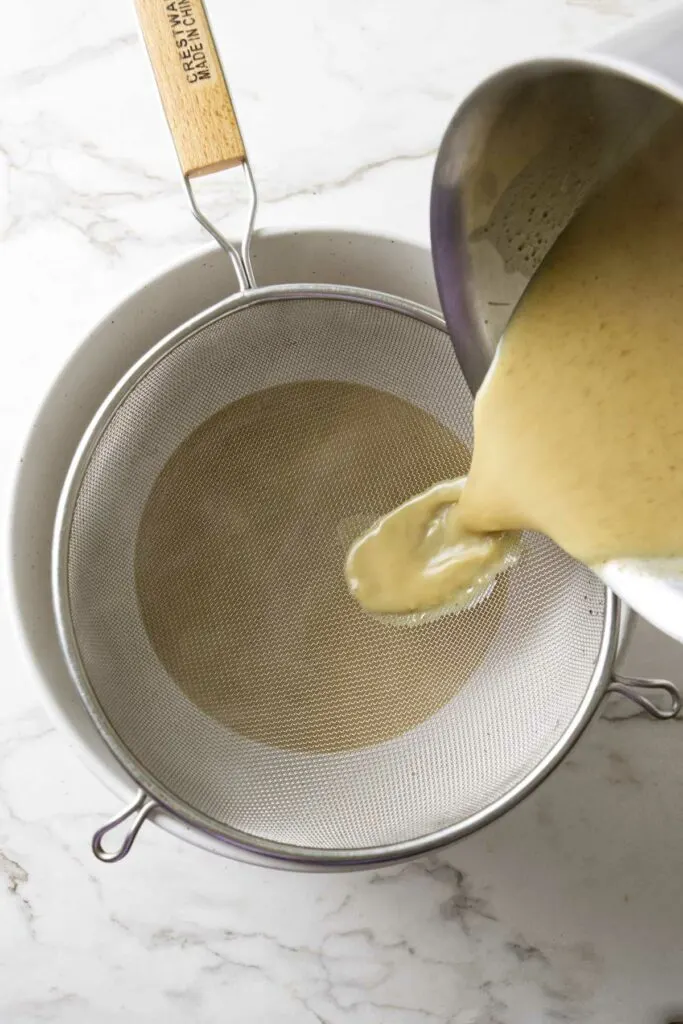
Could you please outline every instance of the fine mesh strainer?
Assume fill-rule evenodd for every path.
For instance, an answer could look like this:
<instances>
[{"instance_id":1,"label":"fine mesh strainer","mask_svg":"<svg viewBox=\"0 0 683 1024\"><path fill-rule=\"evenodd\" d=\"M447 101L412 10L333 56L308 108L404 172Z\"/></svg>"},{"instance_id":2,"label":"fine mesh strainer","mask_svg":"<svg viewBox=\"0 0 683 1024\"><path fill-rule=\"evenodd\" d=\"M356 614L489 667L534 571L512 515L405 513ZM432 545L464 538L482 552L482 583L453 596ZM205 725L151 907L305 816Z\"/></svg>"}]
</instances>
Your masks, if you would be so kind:
<instances>
[{"instance_id":1,"label":"fine mesh strainer","mask_svg":"<svg viewBox=\"0 0 683 1024\"><path fill-rule=\"evenodd\" d=\"M526 535L522 559L477 608L413 630L391 628L364 615L346 591L342 568L348 544L379 515L436 480L467 472L473 402L440 317L414 303L358 289L318 285L255 287L248 254L256 193L204 11L194 0L178 23L151 0L137 0L137 8L195 213L233 257L243 290L163 339L127 374L99 411L74 457L58 508L53 561L54 598L61 643L82 697L106 742L141 788L135 802L95 834L93 850L102 861L125 856L145 818L160 807L230 843L281 862L342 867L375 863L411 855L465 835L513 805L553 768L583 729L607 689L627 685L613 675L619 609L616 600L593 575L541 536ZM244 166L253 195L248 227L240 253L203 217L192 198L192 177L236 164ZM116 850L103 848L105 833L127 820L127 832ZM672 707L660 712L642 695L640 702L663 718L678 711L677 690L664 682Z\"/></svg>"}]
</instances>

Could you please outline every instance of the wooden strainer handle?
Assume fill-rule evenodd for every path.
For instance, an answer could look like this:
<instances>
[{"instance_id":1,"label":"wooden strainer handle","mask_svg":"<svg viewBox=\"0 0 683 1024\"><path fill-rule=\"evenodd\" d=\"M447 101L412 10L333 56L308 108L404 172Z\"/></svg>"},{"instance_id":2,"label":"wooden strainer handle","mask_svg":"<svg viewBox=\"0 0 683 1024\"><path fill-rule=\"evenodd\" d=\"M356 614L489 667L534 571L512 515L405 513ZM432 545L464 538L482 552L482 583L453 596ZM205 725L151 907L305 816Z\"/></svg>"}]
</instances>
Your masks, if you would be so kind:
<instances>
[{"instance_id":1,"label":"wooden strainer handle","mask_svg":"<svg viewBox=\"0 0 683 1024\"><path fill-rule=\"evenodd\" d=\"M202 0L134 0L140 25L183 174L188 178L209 174L246 163L246 152L219 57Z\"/></svg>"}]
</instances>

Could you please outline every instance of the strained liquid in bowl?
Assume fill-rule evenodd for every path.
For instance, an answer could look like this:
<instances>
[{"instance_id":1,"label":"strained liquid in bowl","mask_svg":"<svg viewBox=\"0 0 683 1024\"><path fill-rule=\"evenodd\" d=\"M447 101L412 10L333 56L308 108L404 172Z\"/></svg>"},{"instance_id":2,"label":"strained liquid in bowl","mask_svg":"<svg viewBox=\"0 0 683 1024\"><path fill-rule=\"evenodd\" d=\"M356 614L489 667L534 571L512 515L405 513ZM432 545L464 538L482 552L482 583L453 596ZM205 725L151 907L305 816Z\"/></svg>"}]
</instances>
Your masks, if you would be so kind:
<instances>
[{"instance_id":1,"label":"strained liquid in bowl","mask_svg":"<svg viewBox=\"0 0 683 1024\"><path fill-rule=\"evenodd\" d=\"M466 473L470 454L455 434L419 407L392 394L352 382L309 380L278 385L243 397L206 419L172 454L152 488L141 519L135 550L135 574L138 598L149 640L169 675L198 708L245 737L284 749L329 752L371 745L391 738L422 722L449 701L482 662L497 632L507 596L503 580L486 600L456 618L413 631L395 631L369 618L349 595L343 573L344 554L352 537L397 503L438 478Z\"/></svg>"}]
</instances>

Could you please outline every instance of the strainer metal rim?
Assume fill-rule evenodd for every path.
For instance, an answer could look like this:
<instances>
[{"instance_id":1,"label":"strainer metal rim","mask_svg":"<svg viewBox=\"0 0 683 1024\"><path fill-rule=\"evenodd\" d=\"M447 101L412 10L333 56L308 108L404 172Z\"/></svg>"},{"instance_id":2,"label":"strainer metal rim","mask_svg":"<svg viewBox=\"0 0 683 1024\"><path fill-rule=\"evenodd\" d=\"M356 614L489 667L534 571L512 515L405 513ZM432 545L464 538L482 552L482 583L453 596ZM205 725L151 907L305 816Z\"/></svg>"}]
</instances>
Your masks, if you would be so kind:
<instances>
[{"instance_id":1,"label":"strainer metal rim","mask_svg":"<svg viewBox=\"0 0 683 1024\"><path fill-rule=\"evenodd\" d=\"M353 849L304 847L261 838L220 823L187 804L154 778L116 733L87 676L72 623L66 571L72 519L82 480L99 439L121 402L150 370L176 346L189 340L195 332L232 313L265 302L301 299L345 300L362 303L411 316L445 333L445 322L438 313L420 304L384 293L360 288L317 284L267 286L238 293L205 310L163 338L136 362L108 395L93 418L73 456L58 503L53 539L51 574L53 606L60 645L75 686L102 739L131 778L160 806L187 824L247 852L275 860L335 868L377 864L404 859L446 845L491 822L531 793L568 753L593 716L609 684L617 647L618 619L618 598L606 587L603 631L595 666L583 698L565 731L541 761L520 782L481 810L456 823L426 835L386 845Z\"/></svg>"}]
</instances>

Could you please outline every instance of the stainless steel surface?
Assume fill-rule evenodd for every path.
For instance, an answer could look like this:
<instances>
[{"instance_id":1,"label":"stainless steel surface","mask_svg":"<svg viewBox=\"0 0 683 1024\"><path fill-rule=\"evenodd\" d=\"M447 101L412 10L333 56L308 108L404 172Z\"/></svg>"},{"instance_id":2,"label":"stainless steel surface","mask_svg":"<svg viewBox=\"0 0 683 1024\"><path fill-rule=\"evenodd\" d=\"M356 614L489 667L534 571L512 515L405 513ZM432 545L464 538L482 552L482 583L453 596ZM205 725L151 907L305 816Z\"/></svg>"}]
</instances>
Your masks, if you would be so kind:
<instances>
[{"instance_id":1,"label":"stainless steel surface","mask_svg":"<svg viewBox=\"0 0 683 1024\"><path fill-rule=\"evenodd\" d=\"M458 110L444 137L435 166L431 212L432 246L437 283L446 321L468 384L475 393L483 379L513 309L550 247L586 199L675 107L674 101L608 68L597 67L590 58L536 59L502 70L479 86Z\"/></svg>"},{"instance_id":2,"label":"stainless steel surface","mask_svg":"<svg viewBox=\"0 0 683 1024\"><path fill-rule=\"evenodd\" d=\"M683 93L683 10L679 9L642 23L587 54L539 57L506 67L480 84L458 108L444 136L436 162L432 188L431 223L433 260L442 308L464 375L474 394L483 380L513 308L552 244L589 195L672 113L679 114ZM674 562L625 560L604 566L600 577L640 614L669 635L683 641L683 571Z\"/></svg>"}]
</instances>

